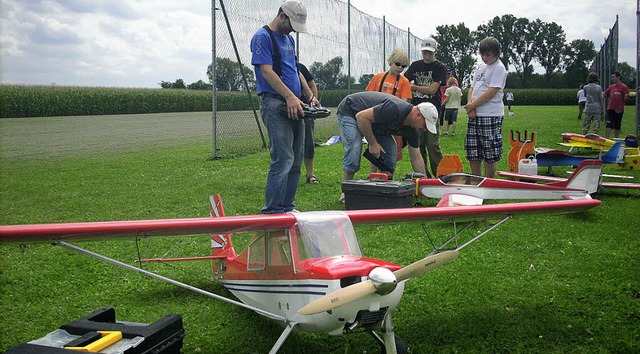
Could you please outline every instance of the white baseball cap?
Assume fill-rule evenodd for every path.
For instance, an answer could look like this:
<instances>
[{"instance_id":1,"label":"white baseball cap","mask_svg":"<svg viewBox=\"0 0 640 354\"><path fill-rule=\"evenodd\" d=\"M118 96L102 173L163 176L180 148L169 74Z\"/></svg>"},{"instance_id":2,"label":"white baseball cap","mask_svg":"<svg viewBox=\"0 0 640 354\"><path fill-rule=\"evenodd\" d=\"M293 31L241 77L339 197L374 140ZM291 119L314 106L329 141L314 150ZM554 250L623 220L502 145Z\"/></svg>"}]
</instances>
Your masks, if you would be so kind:
<instances>
[{"instance_id":1,"label":"white baseball cap","mask_svg":"<svg viewBox=\"0 0 640 354\"><path fill-rule=\"evenodd\" d=\"M432 103L428 102L424 102L417 105L418 108L425 120L427 130L433 134L437 134L438 111L436 107Z\"/></svg>"},{"instance_id":2,"label":"white baseball cap","mask_svg":"<svg viewBox=\"0 0 640 354\"><path fill-rule=\"evenodd\" d=\"M284 13L289 17L292 27L295 32L302 33L307 33L306 21L307 19L307 11L305 6L300 1L290 0L286 0L281 6Z\"/></svg>"},{"instance_id":3,"label":"white baseball cap","mask_svg":"<svg viewBox=\"0 0 640 354\"><path fill-rule=\"evenodd\" d=\"M421 47L420 50L422 51L426 50L428 51L435 52L437 49L438 44L437 43L435 39L431 37L430 37L426 39L421 43Z\"/></svg>"}]
</instances>

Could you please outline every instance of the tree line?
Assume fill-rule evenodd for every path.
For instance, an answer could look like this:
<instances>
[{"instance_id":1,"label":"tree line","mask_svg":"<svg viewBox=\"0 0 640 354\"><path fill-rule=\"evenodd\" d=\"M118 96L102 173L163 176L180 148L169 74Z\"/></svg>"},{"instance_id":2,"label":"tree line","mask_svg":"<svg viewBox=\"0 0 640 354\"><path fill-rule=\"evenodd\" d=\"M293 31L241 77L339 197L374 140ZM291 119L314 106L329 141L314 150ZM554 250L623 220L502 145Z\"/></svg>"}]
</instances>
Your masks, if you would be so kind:
<instances>
[{"instance_id":1,"label":"tree line","mask_svg":"<svg viewBox=\"0 0 640 354\"><path fill-rule=\"evenodd\" d=\"M472 30L462 24L437 26L434 37L439 45L436 58L452 69L453 74L464 87L471 83L473 73L478 62L478 43L487 36L497 37L502 45L502 55L500 59L509 71L506 88L577 88L580 84L584 84L588 75L588 66L595 58L597 53L593 41L585 39L576 39L567 44L566 35L562 26L554 22L545 22L538 19L532 21L526 18L519 18L509 14L496 17ZM344 60L339 56L324 63L314 62L308 67L319 87L325 89L364 89L375 73L364 74L357 80L353 77L343 74ZM216 58L217 69L215 75L216 89L223 91L241 91L245 89L244 79L252 91L256 86L253 69L226 58ZM212 89L213 74L210 64L207 69L208 83L201 81L186 85L181 78L173 82L160 82L161 88ZM625 62L618 64L617 70L621 72L623 80L629 87L636 87L635 70L632 66ZM543 70L541 74L535 72L535 64ZM601 78L604 84L608 84L608 78Z\"/></svg>"}]
</instances>

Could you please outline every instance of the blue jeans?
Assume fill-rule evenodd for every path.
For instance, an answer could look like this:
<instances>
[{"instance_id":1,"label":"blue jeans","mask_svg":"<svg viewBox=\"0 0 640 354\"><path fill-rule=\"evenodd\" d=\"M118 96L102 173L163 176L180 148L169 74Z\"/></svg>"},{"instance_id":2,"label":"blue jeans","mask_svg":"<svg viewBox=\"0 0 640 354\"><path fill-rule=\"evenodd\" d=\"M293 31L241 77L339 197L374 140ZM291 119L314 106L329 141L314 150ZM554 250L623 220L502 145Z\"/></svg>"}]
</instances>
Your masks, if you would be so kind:
<instances>
[{"instance_id":1,"label":"blue jeans","mask_svg":"<svg viewBox=\"0 0 640 354\"><path fill-rule=\"evenodd\" d=\"M295 121L288 118L281 107L286 108L286 102L270 97L263 97L261 103L261 115L267 130L270 143L270 152L271 158L269 171L267 175L265 194L265 204L260 212L267 214L275 214L288 212L295 209L294 201L301 172L301 166L303 161L304 139L304 120L300 119Z\"/></svg>"},{"instance_id":2,"label":"blue jeans","mask_svg":"<svg viewBox=\"0 0 640 354\"><path fill-rule=\"evenodd\" d=\"M362 135L359 130L356 119L352 117L338 114L338 123L340 130L342 143L345 150L343 158L343 170L352 173L357 172L360 168L362 148ZM375 135L376 139L387 154L391 164L395 167L397 158L397 150L396 143L392 135Z\"/></svg>"}]
</instances>

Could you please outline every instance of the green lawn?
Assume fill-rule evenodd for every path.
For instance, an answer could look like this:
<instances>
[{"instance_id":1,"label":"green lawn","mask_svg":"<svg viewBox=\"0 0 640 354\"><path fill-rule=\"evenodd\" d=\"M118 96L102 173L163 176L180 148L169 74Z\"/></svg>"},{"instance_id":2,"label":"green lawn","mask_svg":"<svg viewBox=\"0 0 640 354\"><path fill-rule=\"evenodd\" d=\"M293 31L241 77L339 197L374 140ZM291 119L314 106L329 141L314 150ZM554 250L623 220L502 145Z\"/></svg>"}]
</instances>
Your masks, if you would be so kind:
<instances>
[{"instance_id":1,"label":"green lawn","mask_svg":"<svg viewBox=\"0 0 640 354\"><path fill-rule=\"evenodd\" d=\"M629 353L640 351L640 227L639 192L608 191L597 196L604 202L598 208L578 214L525 216L511 220L465 250L457 260L406 285L405 294L394 316L395 331L409 346L412 353L442 352ZM175 130L165 124L166 116L131 121L117 117L0 120L0 224L194 217L208 216L208 195L220 192L228 215L258 214L263 202L264 185L269 161L268 151L237 158L210 161L211 151L210 135L205 128L184 132L183 118L192 126L211 126L206 115L203 122L189 114L175 114ZM47 244L0 244L0 351L42 336L65 323L88 314L101 307L115 307L119 320L150 323L171 312L183 315L186 333L183 353L267 353L282 330L261 315ZM430 238L440 242L453 232L451 223L356 226L364 255L406 265L423 257L432 250ZM539 146L553 147L562 132L580 132L576 107L515 107L516 116L504 118L505 159L509 150L508 130L536 131ZM300 184L296 204L302 211L344 209L339 202L342 148L340 144L316 149L316 174L322 183L315 185ZM374 353L380 350L370 337L362 334L333 337L323 334L293 333L283 346L282 353ZM230 294L210 278L210 265L203 263L151 267L167 275L174 275L225 296ZM209 243L204 237L162 239L140 247L145 256L159 256L169 249L196 255L207 254ZM81 242L86 247L130 263L137 256L134 240ZM463 150L466 116L461 115L457 137L441 137L443 153L460 155L468 172ZM634 132L633 107L628 107L623 122L624 134ZM618 171L608 164L604 172L631 175L640 183L638 171ZM324 128L317 140L324 141L338 131ZM410 169L407 158L399 164L398 177ZM508 161L502 160L498 169L506 170ZM435 201L421 200L424 205L435 206ZM556 168L556 174L564 174L564 168Z\"/></svg>"}]
</instances>

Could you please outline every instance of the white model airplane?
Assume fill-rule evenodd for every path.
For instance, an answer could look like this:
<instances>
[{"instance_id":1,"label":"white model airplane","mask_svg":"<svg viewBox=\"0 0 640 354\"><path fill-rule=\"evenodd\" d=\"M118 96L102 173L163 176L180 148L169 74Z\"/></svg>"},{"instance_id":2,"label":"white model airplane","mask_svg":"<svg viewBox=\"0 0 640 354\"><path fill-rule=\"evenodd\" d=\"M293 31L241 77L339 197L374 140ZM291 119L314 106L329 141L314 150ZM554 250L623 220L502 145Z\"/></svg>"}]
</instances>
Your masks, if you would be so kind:
<instances>
[{"instance_id":1,"label":"white model airplane","mask_svg":"<svg viewBox=\"0 0 640 354\"><path fill-rule=\"evenodd\" d=\"M476 204L481 204L484 199L544 199L548 200L557 199L591 199L590 195L597 192L601 175L602 160L584 160L568 180L540 185L530 183L490 178L461 173L449 174L436 179L420 178L415 181L418 194L430 198L441 198L441 202L446 205L451 203ZM460 201L462 196L467 200Z\"/></svg>"}]
</instances>

